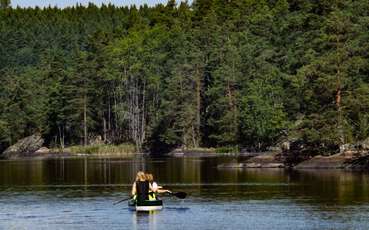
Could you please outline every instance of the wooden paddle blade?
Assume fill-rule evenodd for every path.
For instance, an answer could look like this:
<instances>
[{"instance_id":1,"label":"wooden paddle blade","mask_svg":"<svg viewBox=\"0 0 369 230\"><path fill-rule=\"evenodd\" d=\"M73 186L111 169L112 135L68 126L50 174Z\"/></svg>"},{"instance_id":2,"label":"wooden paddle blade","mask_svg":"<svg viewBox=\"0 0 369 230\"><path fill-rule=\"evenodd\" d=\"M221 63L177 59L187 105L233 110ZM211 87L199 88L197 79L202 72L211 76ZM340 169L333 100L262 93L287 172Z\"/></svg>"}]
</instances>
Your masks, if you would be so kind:
<instances>
[{"instance_id":1,"label":"wooden paddle blade","mask_svg":"<svg viewBox=\"0 0 369 230\"><path fill-rule=\"evenodd\" d=\"M187 195L187 194L188 193L182 192L177 192L172 194L178 198L183 199L185 199Z\"/></svg>"}]
</instances>

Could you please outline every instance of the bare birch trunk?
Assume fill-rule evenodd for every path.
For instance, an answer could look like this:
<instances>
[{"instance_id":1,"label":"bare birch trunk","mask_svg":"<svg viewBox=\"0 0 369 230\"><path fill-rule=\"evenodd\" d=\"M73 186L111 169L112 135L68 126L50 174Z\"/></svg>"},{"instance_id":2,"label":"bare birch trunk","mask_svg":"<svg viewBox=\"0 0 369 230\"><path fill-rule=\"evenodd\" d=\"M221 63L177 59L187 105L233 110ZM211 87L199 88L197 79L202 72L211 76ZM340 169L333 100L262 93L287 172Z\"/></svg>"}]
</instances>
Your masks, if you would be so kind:
<instances>
[{"instance_id":1,"label":"bare birch trunk","mask_svg":"<svg viewBox=\"0 0 369 230\"><path fill-rule=\"evenodd\" d=\"M194 143L194 147L199 147L199 140L200 136L199 136L201 124L201 83L201 78L199 68L198 66L196 69L196 110L196 120L194 134L193 134L196 141Z\"/></svg>"},{"instance_id":2,"label":"bare birch trunk","mask_svg":"<svg viewBox=\"0 0 369 230\"><path fill-rule=\"evenodd\" d=\"M62 125L63 126L58 125L59 137L59 143L60 147L62 150L63 151L65 147L65 144L64 139L65 141L64 134L64 126Z\"/></svg>"},{"instance_id":3,"label":"bare birch trunk","mask_svg":"<svg viewBox=\"0 0 369 230\"><path fill-rule=\"evenodd\" d=\"M114 127L117 131L118 127L118 116L119 116L117 112L117 94L115 90L114 91L114 112L115 116L114 114L115 120L114 118L115 123L115 127Z\"/></svg>"},{"instance_id":4,"label":"bare birch trunk","mask_svg":"<svg viewBox=\"0 0 369 230\"><path fill-rule=\"evenodd\" d=\"M111 103L110 99L111 99L109 95L108 110L108 130L111 131Z\"/></svg>"},{"instance_id":5,"label":"bare birch trunk","mask_svg":"<svg viewBox=\"0 0 369 230\"><path fill-rule=\"evenodd\" d=\"M142 150L143 143L145 138L145 131L146 119L146 115L145 111L146 111L145 105L146 106L145 102L146 94L146 81L144 81L143 86L142 101L141 118L140 136L139 141L140 141L139 146L140 144L140 150Z\"/></svg>"},{"instance_id":6,"label":"bare birch trunk","mask_svg":"<svg viewBox=\"0 0 369 230\"><path fill-rule=\"evenodd\" d=\"M83 111L84 109L83 114L83 122L84 138L84 145L85 147L88 143L87 130L87 97L88 96L84 95L84 100Z\"/></svg>"},{"instance_id":7,"label":"bare birch trunk","mask_svg":"<svg viewBox=\"0 0 369 230\"><path fill-rule=\"evenodd\" d=\"M107 141L107 124L105 116L103 116L103 140L105 144Z\"/></svg>"}]
</instances>

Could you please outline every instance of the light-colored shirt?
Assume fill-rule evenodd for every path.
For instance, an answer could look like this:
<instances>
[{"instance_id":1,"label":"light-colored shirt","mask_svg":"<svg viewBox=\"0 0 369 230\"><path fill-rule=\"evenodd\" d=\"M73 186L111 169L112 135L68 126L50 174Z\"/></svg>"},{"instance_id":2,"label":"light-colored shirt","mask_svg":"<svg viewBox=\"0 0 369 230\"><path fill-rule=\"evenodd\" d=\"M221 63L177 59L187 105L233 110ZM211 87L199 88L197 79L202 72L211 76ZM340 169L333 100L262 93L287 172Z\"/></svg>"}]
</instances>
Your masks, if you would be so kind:
<instances>
[{"instance_id":1,"label":"light-colored shirt","mask_svg":"<svg viewBox=\"0 0 369 230\"><path fill-rule=\"evenodd\" d=\"M155 193L158 189L158 184L156 182L152 182L152 188Z\"/></svg>"}]
</instances>

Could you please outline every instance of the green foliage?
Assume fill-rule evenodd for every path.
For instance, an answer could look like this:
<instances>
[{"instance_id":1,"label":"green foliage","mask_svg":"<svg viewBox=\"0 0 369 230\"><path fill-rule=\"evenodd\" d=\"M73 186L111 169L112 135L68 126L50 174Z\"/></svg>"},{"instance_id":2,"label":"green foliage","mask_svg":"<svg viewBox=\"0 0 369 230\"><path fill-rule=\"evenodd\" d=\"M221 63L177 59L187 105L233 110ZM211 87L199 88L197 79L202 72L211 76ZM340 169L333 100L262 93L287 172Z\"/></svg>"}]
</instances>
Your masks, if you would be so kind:
<instances>
[{"instance_id":1,"label":"green foliage","mask_svg":"<svg viewBox=\"0 0 369 230\"><path fill-rule=\"evenodd\" d=\"M136 152L135 146L131 144L110 145L105 145L101 145L78 146L71 146L63 150L66 152L69 152L73 154L82 154L103 155L117 155L132 154Z\"/></svg>"},{"instance_id":2,"label":"green foliage","mask_svg":"<svg viewBox=\"0 0 369 230\"><path fill-rule=\"evenodd\" d=\"M282 104L278 101L278 93L282 90L265 81L254 80L249 86L247 95L242 97L242 110L241 114L242 124L242 133L244 137L244 141L257 149L263 149L275 143L281 135L283 131L288 128L287 117Z\"/></svg>"},{"instance_id":3,"label":"green foliage","mask_svg":"<svg viewBox=\"0 0 369 230\"><path fill-rule=\"evenodd\" d=\"M182 1L178 6L174 0L151 7L117 7L113 5L96 6L92 4L61 9L56 8L34 9L11 8L9 0L1 0L0 7L0 150L29 134L41 132L49 145L60 147L87 144L95 137L99 136L107 143L132 143L138 151L149 149L155 152L164 152L178 146L190 148L233 146L262 150L274 145L283 137L291 134L314 146L337 146L344 143L351 143L366 139L369 135L369 55L369 2L364 0L352 1L289 1L285 0L267 1L235 1L201 0L193 1L192 5ZM101 151L92 146L91 152Z\"/></svg>"}]
</instances>

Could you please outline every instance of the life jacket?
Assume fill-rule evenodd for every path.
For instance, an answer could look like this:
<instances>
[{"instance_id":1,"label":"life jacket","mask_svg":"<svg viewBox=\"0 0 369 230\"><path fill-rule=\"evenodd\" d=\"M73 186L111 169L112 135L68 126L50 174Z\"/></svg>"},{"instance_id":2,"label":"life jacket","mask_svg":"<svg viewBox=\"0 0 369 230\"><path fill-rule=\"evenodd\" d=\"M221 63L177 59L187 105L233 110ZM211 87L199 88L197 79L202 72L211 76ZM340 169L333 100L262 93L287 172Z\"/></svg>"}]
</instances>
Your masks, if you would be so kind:
<instances>
[{"instance_id":1,"label":"life jacket","mask_svg":"<svg viewBox=\"0 0 369 230\"><path fill-rule=\"evenodd\" d=\"M149 192L149 199L150 201L157 200L156 196L154 192ZM154 181L153 183L152 181L151 185L153 186Z\"/></svg>"},{"instance_id":2,"label":"life jacket","mask_svg":"<svg viewBox=\"0 0 369 230\"><path fill-rule=\"evenodd\" d=\"M136 181L136 185L137 199L139 201L149 200L149 182L147 181Z\"/></svg>"},{"instance_id":3,"label":"life jacket","mask_svg":"<svg viewBox=\"0 0 369 230\"><path fill-rule=\"evenodd\" d=\"M149 200L152 201L157 200L156 196L154 192L150 192L149 195Z\"/></svg>"}]
</instances>

